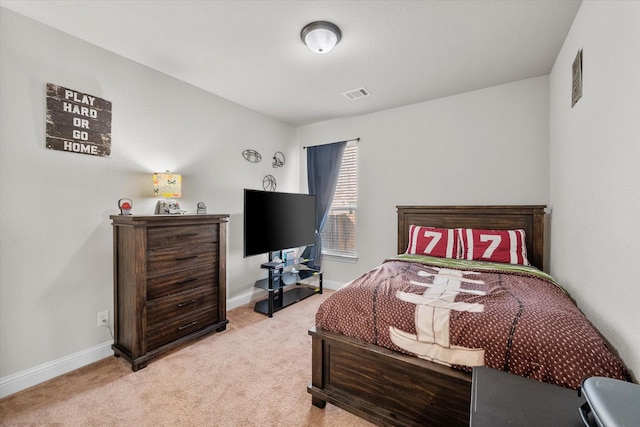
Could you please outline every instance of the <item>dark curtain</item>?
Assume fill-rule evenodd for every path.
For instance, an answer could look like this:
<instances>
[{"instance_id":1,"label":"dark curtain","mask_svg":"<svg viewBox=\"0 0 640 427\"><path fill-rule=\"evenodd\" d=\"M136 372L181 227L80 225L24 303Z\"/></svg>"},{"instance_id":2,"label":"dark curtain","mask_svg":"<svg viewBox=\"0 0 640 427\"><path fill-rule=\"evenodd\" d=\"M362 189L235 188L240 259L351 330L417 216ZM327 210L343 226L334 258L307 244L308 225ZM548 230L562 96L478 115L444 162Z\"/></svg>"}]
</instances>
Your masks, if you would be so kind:
<instances>
[{"instance_id":1,"label":"dark curtain","mask_svg":"<svg viewBox=\"0 0 640 427\"><path fill-rule=\"evenodd\" d=\"M303 256L312 259L308 266L316 269L320 269L322 243L321 234L327 219L329 210L332 203L335 190L339 176L343 156L346 144L346 141L310 147L307 147L307 170L309 193L316 196L316 217L315 221L316 227L316 236L315 245L306 249Z\"/></svg>"}]
</instances>

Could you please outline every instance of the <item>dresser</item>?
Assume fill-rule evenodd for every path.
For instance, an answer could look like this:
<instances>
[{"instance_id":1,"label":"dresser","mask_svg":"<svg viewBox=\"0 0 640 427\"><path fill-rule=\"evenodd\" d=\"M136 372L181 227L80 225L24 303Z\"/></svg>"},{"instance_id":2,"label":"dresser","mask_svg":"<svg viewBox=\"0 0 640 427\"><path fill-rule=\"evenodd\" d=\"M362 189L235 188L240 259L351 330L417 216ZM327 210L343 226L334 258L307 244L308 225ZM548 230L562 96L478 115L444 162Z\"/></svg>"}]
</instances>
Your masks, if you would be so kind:
<instances>
[{"instance_id":1,"label":"dresser","mask_svg":"<svg viewBox=\"0 0 640 427\"><path fill-rule=\"evenodd\" d=\"M112 347L116 356L122 356L131 363L133 371L146 367L148 361L169 350L194 340L206 334L225 330L228 322L226 318L226 227L229 215L112 215L114 255L114 343Z\"/></svg>"}]
</instances>

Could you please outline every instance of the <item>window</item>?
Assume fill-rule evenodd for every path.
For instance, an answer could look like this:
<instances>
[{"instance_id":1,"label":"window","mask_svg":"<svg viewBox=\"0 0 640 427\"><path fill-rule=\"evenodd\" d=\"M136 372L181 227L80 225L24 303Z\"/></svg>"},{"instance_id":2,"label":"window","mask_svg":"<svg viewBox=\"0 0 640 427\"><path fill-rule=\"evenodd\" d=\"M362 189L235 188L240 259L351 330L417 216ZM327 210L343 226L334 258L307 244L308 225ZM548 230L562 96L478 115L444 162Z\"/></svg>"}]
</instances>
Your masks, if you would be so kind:
<instances>
[{"instance_id":1,"label":"window","mask_svg":"<svg viewBox=\"0 0 640 427\"><path fill-rule=\"evenodd\" d=\"M326 255L353 258L357 257L356 250L357 186L357 147L355 143L349 143L345 148L339 176L333 200L325 226L322 232L322 252Z\"/></svg>"}]
</instances>

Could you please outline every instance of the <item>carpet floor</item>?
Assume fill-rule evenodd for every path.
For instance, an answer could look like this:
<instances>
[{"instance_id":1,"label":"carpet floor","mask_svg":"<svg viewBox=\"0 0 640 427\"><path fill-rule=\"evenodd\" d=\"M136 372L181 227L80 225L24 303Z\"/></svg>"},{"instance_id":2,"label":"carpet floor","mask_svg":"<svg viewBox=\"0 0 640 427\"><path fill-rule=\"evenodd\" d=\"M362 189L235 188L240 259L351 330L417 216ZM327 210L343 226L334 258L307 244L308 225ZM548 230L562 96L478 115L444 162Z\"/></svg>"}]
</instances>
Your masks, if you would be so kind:
<instances>
[{"instance_id":1,"label":"carpet floor","mask_svg":"<svg viewBox=\"0 0 640 427\"><path fill-rule=\"evenodd\" d=\"M358 427L371 424L330 404L323 409L313 406L306 387L311 377L311 338L306 332L314 323L315 313L319 305L332 291L327 291L322 295L316 295L276 313L273 318L254 312L251 304L228 311L229 324L226 331L210 335L150 361L147 367L135 373L124 359L112 356L0 400L0 425L5 426L332 426Z\"/></svg>"}]
</instances>

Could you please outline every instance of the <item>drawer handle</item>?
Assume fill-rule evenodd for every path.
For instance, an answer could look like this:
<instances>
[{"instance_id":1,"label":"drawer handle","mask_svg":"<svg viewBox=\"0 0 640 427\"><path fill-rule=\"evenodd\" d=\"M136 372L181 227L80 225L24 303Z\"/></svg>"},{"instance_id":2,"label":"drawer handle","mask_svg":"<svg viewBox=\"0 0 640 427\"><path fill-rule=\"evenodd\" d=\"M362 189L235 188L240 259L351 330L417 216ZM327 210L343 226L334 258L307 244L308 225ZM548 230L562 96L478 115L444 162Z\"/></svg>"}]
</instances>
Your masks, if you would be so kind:
<instances>
[{"instance_id":1,"label":"drawer handle","mask_svg":"<svg viewBox=\"0 0 640 427\"><path fill-rule=\"evenodd\" d=\"M184 302L180 303L176 306L179 308L184 307L195 303L198 301L195 299L192 300L187 302Z\"/></svg>"},{"instance_id":2,"label":"drawer handle","mask_svg":"<svg viewBox=\"0 0 640 427\"><path fill-rule=\"evenodd\" d=\"M185 234L180 234L176 236L178 237L193 237L198 235L198 233L183 233Z\"/></svg>"},{"instance_id":3,"label":"drawer handle","mask_svg":"<svg viewBox=\"0 0 640 427\"><path fill-rule=\"evenodd\" d=\"M194 259L198 257L197 255L192 255L194 256L182 257L176 258L177 261L187 260L190 259Z\"/></svg>"},{"instance_id":4,"label":"drawer handle","mask_svg":"<svg viewBox=\"0 0 640 427\"><path fill-rule=\"evenodd\" d=\"M182 285L191 282L199 280L196 278L190 278L188 279L187 279L176 282L177 285Z\"/></svg>"},{"instance_id":5,"label":"drawer handle","mask_svg":"<svg viewBox=\"0 0 640 427\"><path fill-rule=\"evenodd\" d=\"M190 323L182 326L178 327L178 331L180 331L188 328L197 324L198 322L199 321L194 321Z\"/></svg>"}]
</instances>

